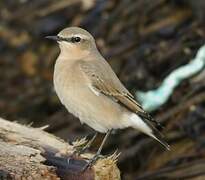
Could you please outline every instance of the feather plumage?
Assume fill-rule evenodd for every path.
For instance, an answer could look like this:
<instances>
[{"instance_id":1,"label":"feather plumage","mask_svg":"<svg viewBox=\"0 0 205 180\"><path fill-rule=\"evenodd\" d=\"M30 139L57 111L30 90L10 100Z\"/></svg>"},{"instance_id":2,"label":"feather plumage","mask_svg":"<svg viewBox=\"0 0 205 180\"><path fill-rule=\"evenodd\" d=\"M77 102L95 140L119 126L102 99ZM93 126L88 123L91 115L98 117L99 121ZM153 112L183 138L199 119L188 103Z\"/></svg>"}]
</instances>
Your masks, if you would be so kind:
<instances>
[{"instance_id":1,"label":"feather plumage","mask_svg":"<svg viewBox=\"0 0 205 180\"><path fill-rule=\"evenodd\" d=\"M92 64L92 60L86 61L80 61L78 62L82 70L89 78L91 85L97 90L101 93L109 97L113 98L119 103L132 112L135 113L142 118L142 119L151 130L153 134L147 134L152 137L158 141L168 149L169 149L169 146L163 138L163 136L153 124L153 123L158 126L161 126L158 122L153 119L149 114L144 111L140 104L136 102L133 95L125 88L111 68L107 62L103 59L95 61ZM101 69L101 71L97 70Z\"/></svg>"}]
</instances>

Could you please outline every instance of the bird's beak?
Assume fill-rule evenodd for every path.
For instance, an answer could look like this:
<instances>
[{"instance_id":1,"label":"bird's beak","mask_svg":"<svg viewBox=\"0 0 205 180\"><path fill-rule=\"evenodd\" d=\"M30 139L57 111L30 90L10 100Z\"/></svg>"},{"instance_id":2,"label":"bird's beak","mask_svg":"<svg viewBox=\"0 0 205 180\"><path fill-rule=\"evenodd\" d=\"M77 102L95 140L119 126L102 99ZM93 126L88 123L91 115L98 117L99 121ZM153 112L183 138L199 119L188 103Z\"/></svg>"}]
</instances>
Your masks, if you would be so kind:
<instances>
[{"instance_id":1,"label":"bird's beak","mask_svg":"<svg viewBox=\"0 0 205 180\"><path fill-rule=\"evenodd\" d=\"M45 38L53 40L58 42L62 41L71 42L71 38L65 38L58 36L46 36Z\"/></svg>"},{"instance_id":2,"label":"bird's beak","mask_svg":"<svg viewBox=\"0 0 205 180\"><path fill-rule=\"evenodd\" d=\"M60 37L56 36L47 36L44 38L49 39L56 41L60 41L62 39Z\"/></svg>"}]
</instances>

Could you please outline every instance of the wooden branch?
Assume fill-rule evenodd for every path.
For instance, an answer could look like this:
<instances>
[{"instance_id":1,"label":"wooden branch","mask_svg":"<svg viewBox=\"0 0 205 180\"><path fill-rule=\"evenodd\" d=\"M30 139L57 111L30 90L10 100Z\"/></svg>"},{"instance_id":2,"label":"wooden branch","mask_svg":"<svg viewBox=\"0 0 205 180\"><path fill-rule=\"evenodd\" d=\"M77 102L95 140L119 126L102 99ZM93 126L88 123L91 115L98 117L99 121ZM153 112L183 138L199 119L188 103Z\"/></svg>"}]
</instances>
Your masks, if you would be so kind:
<instances>
[{"instance_id":1,"label":"wooden branch","mask_svg":"<svg viewBox=\"0 0 205 180\"><path fill-rule=\"evenodd\" d=\"M109 157L103 159L99 159L94 166L90 168L83 172L81 171L85 164L86 164L86 160L93 156L90 154L84 154L79 157L71 155L75 149L78 144L82 143L82 141L76 142L74 147L63 141L63 140L43 131L43 130L37 128L27 127L16 123L10 122L0 118L0 179L26 179L51 180L60 179L79 180L83 179L84 180L102 180L116 180L120 179L120 173L115 163L116 161L117 155L115 154Z\"/></svg>"}]
</instances>

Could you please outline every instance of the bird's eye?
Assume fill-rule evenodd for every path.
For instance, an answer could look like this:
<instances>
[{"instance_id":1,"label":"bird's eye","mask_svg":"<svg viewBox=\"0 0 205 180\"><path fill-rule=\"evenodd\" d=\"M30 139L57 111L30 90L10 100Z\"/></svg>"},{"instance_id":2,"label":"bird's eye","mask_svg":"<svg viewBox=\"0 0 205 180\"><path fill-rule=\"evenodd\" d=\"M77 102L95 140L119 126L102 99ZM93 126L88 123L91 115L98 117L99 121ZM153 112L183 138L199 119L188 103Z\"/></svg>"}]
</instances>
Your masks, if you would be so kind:
<instances>
[{"instance_id":1,"label":"bird's eye","mask_svg":"<svg viewBox=\"0 0 205 180\"><path fill-rule=\"evenodd\" d=\"M80 42L81 40L81 38L79 37L72 37L71 40L72 43Z\"/></svg>"}]
</instances>

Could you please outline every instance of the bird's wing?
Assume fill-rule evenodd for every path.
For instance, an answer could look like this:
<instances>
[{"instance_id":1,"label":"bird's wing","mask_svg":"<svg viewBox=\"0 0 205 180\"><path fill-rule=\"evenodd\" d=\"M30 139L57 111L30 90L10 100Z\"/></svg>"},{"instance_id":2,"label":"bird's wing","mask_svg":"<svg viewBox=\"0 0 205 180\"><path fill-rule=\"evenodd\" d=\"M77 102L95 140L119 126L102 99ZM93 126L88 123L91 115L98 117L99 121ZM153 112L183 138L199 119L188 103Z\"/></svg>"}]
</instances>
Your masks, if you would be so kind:
<instances>
[{"instance_id":1,"label":"bird's wing","mask_svg":"<svg viewBox=\"0 0 205 180\"><path fill-rule=\"evenodd\" d=\"M160 126L160 124L153 119L149 114L145 112L139 103L137 103L133 96L123 85L118 78L109 65L106 61L102 59L101 61L88 61L90 62L84 61L79 61L79 65L82 70L89 78L93 87L106 96L114 98L119 103L123 105L128 109L133 112L137 114L141 117L146 119L147 120L155 123L156 125Z\"/></svg>"},{"instance_id":2,"label":"bird's wing","mask_svg":"<svg viewBox=\"0 0 205 180\"><path fill-rule=\"evenodd\" d=\"M136 102L133 96L129 92L122 84L109 65L106 61L102 59L102 61L89 61L91 62L83 61L79 61L80 67L87 77L88 76L92 86L95 89L99 92L107 96L121 104L126 108L140 116L142 119L148 126L152 130L152 134L151 136L161 143L165 148L169 150L169 146L160 132L153 124L153 123L159 127L160 126L161 127L160 123L159 123L152 118L149 114L144 111L140 104Z\"/></svg>"}]
</instances>

